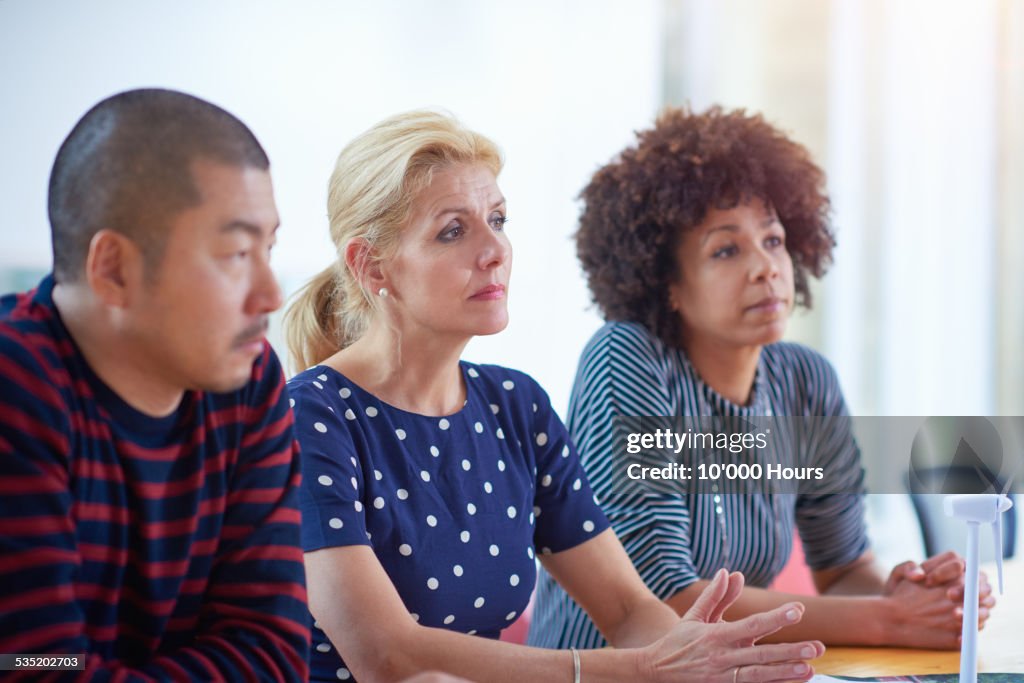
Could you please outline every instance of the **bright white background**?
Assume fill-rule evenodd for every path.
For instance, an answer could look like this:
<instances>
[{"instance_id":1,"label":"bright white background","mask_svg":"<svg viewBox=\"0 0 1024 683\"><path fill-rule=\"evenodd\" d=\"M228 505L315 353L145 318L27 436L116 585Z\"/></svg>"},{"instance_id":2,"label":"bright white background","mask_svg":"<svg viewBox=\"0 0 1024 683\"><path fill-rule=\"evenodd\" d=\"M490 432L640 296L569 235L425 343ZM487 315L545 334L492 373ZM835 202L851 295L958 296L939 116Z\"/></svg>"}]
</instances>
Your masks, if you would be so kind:
<instances>
[{"instance_id":1,"label":"bright white background","mask_svg":"<svg viewBox=\"0 0 1024 683\"><path fill-rule=\"evenodd\" d=\"M612 156L668 102L756 109L807 146L828 172L839 239L835 268L818 288L815 312L795 318L790 336L818 348L835 363L854 414L1024 414L1024 111L1024 3L1011 0L630 0L498 0L258 1L0 0L0 207L0 290L29 286L51 263L44 197L50 165L60 142L87 107L113 92L140 86L172 87L202 96L234 112L252 128L269 152L283 226L274 264L288 293L333 259L325 215L326 183L336 154L347 141L386 115L421 106L443 107L499 143L508 159L500 184L509 201L515 258L509 330L471 344L467 358L517 367L534 374L564 412L579 351L600 322L589 303L570 240L579 206L573 200L593 170Z\"/></svg>"},{"instance_id":2,"label":"bright white background","mask_svg":"<svg viewBox=\"0 0 1024 683\"><path fill-rule=\"evenodd\" d=\"M282 227L273 263L288 293L334 258L326 220L326 186L336 156L345 143L383 117L415 107L443 107L497 142L508 160L499 182L509 202L509 231L515 250L510 304L512 324L501 336L476 340L466 354L471 360L502 363L532 372L551 393L556 406L564 411L579 350L601 321L591 310L570 239L578 209L573 199L594 169L630 140L632 130L650 123L659 103L659 5L654 2L406 2L72 2L9 0L0 3L0 89L5 103L0 138L0 205L6 208L0 227L0 267L49 268L50 256L45 207L46 181L57 147L78 118L96 101L123 89L144 86L174 87L204 97L235 113L253 129L270 155Z\"/></svg>"}]
</instances>

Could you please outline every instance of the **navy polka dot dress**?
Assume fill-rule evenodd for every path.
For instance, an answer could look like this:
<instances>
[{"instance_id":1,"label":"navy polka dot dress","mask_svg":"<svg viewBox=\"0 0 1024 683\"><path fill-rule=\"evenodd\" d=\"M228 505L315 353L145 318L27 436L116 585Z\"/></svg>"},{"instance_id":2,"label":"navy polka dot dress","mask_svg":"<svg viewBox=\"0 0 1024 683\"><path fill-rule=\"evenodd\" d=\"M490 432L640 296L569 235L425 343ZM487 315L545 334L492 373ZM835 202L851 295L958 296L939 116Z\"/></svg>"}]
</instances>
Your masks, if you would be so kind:
<instances>
[{"instance_id":1,"label":"navy polka dot dress","mask_svg":"<svg viewBox=\"0 0 1024 683\"><path fill-rule=\"evenodd\" d=\"M567 550L602 532L609 525L596 502L562 422L551 408L547 395L530 376L507 368L460 363L468 395L462 410L442 418L415 414L387 405L332 369L317 365L289 381L302 457L303 480L300 498L303 546L306 552L333 546L370 545L414 618L424 625L495 638L525 610L536 579L536 554ZM315 680L354 680L338 652L312 619L311 679Z\"/></svg>"}]
</instances>

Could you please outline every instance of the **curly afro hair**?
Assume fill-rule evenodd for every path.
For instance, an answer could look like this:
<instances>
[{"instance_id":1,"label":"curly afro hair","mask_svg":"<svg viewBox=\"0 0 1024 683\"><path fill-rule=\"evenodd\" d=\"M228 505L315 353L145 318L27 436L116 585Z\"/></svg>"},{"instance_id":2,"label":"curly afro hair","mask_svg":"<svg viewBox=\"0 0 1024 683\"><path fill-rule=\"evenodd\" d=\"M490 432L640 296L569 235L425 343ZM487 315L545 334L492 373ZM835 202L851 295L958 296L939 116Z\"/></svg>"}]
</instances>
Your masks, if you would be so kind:
<instances>
[{"instance_id":1,"label":"curly afro hair","mask_svg":"<svg viewBox=\"0 0 1024 683\"><path fill-rule=\"evenodd\" d=\"M637 142L597 171L579 196L584 203L576 236L578 257L585 272L592 297L607 320L638 321L671 346L682 345L682 320L668 302L669 285L680 278L676 256L682 236L701 222L710 208L727 209L757 198L771 203L786 232L786 247L792 259L797 304L810 308L809 274L821 278L830 263L834 239L828 216L831 203L824 191L825 176L804 147L788 138L759 115L749 115L743 110L727 111L716 106L699 115L684 108L669 108L659 116L653 128L637 133Z\"/></svg>"}]
</instances>

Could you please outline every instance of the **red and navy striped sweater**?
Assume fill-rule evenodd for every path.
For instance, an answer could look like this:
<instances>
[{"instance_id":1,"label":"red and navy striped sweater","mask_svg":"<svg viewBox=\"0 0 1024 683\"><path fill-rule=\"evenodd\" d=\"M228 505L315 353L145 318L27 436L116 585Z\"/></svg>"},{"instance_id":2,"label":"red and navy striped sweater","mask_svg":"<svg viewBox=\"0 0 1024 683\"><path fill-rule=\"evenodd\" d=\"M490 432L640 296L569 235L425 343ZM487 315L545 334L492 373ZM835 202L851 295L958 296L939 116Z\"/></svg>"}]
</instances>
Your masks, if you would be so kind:
<instances>
[{"instance_id":1,"label":"red and navy striped sweater","mask_svg":"<svg viewBox=\"0 0 1024 683\"><path fill-rule=\"evenodd\" d=\"M299 464L282 369L269 345L254 365L250 383L232 393L187 392L177 412L157 420L135 411L93 374L70 337L52 302L53 277L46 277L34 292L0 298L0 653L86 653L86 670L53 675L75 680L305 680L309 635L297 502Z\"/></svg>"}]
</instances>

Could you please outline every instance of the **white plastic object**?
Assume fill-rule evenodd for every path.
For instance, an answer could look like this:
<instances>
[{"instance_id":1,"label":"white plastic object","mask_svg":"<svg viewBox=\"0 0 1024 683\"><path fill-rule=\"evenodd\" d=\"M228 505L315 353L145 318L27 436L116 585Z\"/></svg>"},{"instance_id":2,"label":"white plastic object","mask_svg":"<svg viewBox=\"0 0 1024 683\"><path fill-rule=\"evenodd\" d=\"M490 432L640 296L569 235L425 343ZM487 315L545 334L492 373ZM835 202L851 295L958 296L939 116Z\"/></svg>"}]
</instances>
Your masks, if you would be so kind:
<instances>
[{"instance_id":1,"label":"white plastic object","mask_svg":"<svg viewBox=\"0 0 1024 683\"><path fill-rule=\"evenodd\" d=\"M999 590L1003 593L1003 554L1002 513L1012 508L1012 502L1005 494L964 494L947 496L944 501L945 515L963 520L967 523L967 543L961 653L960 664L960 683L977 683L978 601L979 581L979 525L991 523L993 531Z\"/></svg>"}]
</instances>

